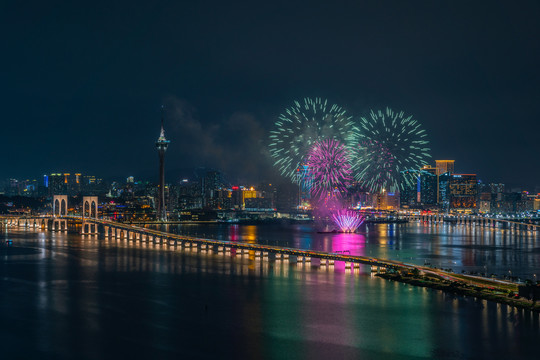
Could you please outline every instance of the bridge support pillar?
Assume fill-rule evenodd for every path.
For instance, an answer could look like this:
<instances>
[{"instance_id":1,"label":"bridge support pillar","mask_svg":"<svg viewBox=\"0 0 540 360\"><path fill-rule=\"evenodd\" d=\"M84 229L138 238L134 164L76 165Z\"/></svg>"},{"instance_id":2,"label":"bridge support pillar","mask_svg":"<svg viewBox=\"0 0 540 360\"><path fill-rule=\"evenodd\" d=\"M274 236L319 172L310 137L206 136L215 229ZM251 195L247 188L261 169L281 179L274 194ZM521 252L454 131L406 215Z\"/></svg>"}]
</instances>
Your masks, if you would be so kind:
<instances>
[{"instance_id":1,"label":"bridge support pillar","mask_svg":"<svg viewBox=\"0 0 540 360\"><path fill-rule=\"evenodd\" d=\"M63 219L55 218L54 217L52 226L53 224L52 230L55 231L63 232L67 232L67 220Z\"/></svg>"}]
</instances>

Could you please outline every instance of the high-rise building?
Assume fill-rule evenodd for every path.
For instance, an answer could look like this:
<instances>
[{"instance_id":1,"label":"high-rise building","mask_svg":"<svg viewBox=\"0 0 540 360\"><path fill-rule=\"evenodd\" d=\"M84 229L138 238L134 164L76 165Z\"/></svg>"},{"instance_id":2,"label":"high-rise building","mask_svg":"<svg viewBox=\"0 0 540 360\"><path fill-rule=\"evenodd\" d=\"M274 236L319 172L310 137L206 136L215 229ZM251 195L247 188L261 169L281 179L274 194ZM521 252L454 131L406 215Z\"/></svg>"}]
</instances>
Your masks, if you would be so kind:
<instances>
[{"instance_id":1,"label":"high-rise building","mask_svg":"<svg viewBox=\"0 0 540 360\"><path fill-rule=\"evenodd\" d=\"M179 200L178 199L179 204L178 204L181 209L200 209L204 206L202 204L201 187L198 181L190 181L187 179L183 179L179 184L178 188Z\"/></svg>"},{"instance_id":2,"label":"high-rise building","mask_svg":"<svg viewBox=\"0 0 540 360\"><path fill-rule=\"evenodd\" d=\"M242 189L238 186L232 186L231 199L231 204L232 208L237 209L241 209L243 205L243 198Z\"/></svg>"},{"instance_id":3,"label":"high-rise building","mask_svg":"<svg viewBox=\"0 0 540 360\"><path fill-rule=\"evenodd\" d=\"M67 187L67 192L71 195L75 195L80 193L82 189L82 177L81 173L76 173L72 174L64 174L65 179L64 181Z\"/></svg>"},{"instance_id":4,"label":"high-rise building","mask_svg":"<svg viewBox=\"0 0 540 360\"><path fill-rule=\"evenodd\" d=\"M217 193L216 191L222 187L222 177L220 172L212 170L213 171L207 171L202 179L202 184L203 206L206 208L214 209L217 208Z\"/></svg>"},{"instance_id":5,"label":"high-rise building","mask_svg":"<svg viewBox=\"0 0 540 360\"><path fill-rule=\"evenodd\" d=\"M228 189L218 189L220 190L216 190L215 194L216 198L216 208L221 210L226 209L231 209L232 207L232 191Z\"/></svg>"},{"instance_id":6,"label":"high-rise building","mask_svg":"<svg viewBox=\"0 0 540 360\"><path fill-rule=\"evenodd\" d=\"M274 200L277 211L283 212L287 212L296 211L298 204L298 197L299 187L295 184L285 182L281 183L275 184L275 196Z\"/></svg>"},{"instance_id":7,"label":"high-rise building","mask_svg":"<svg viewBox=\"0 0 540 360\"><path fill-rule=\"evenodd\" d=\"M256 190L252 187L248 188L241 186L233 186L231 193L231 202L232 208L239 209L245 209L245 199L253 199L258 198Z\"/></svg>"},{"instance_id":8,"label":"high-rise building","mask_svg":"<svg viewBox=\"0 0 540 360\"><path fill-rule=\"evenodd\" d=\"M92 185L96 183L96 177L91 175L85 175L82 177L83 181L83 186L85 186Z\"/></svg>"},{"instance_id":9,"label":"high-rise building","mask_svg":"<svg viewBox=\"0 0 540 360\"><path fill-rule=\"evenodd\" d=\"M156 143L156 147L158 151L159 159L160 162L159 173L158 202L157 203L157 218L162 221L167 221L167 213L165 197L164 165L164 157L170 141L165 138L164 128L163 121L164 121L163 114L163 108L162 106L161 121L161 128L160 135Z\"/></svg>"},{"instance_id":10,"label":"high-rise building","mask_svg":"<svg viewBox=\"0 0 540 360\"><path fill-rule=\"evenodd\" d=\"M309 166L302 164L296 171L296 181L299 185L299 203L298 201L299 208L304 209L308 208L310 206L311 192L312 187L313 183L313 176L309 170Z\"/></svg>"},{"instance_id":11,"label":"high-rise building","mask_svg":"<svg viewBox=\"0 0 540 360\"><path fill-rule=\"evenodd\" d=\"M400 204L405 208L415 208L419 205L420 199L419 200L420 186L420 176L419 171L411 170L407 170L402 172L404 176L410 177L412 181L408 182L403 181L403 186L400 190Z\"/></svg>"},{"instance_id":12,"label":"high-rise building","mask_svg":"<svg viewBox=\"0 0 540 360\"><path fill-rule=\"evenodd\" d=\"M447 173L439 175L439 206L442 211L448 212L450 207L450 182L452 177L453 176Z\"/></svg>"},{"instance_id":13,"label":"high-rise building","mask_svg":"<svg viewBox=\"0 0 540 360\"><path fill-rule=\"evenodd\" d=\"M477 208L480 213L488 213L491 211L492 195L494 195L490 192L483 192L478 194Z\"/></svg>"},{"instance_id":14,"label":"high-rise building","mask_svg":"<svg viewBox=\"0 0 540 360\"><path fill-rule=\"evenodd\" d=\"M454 174L450 176L449 186L448 184L450 195L449 204L451 209L469 210L477 208L476 200L477 202L477 178L476 174Z\"/></svg>"},{"instance_id":15,"label":"high-rise building","mask_svg":"<svg viewBox=\"0 0 540 360\"><path fill-rule=\"evenodd\" d=\"M65 176L60 173L52 173L48 178L48 182L49 196L56 195L66 194L67 192L67 187L65 183Z\"/></svg>"},{"instance_id":16,"label":"high-rise building","mask_svg":"<svg viewBox=\"0 0 540 360\"><path fill-rule=\"evenodd\" d=\"M430 166L424 166L420 173L419 180L420 184L419 189L420 197L420 203L424 205L434 205L438 204L439 198L439 192L438 169Z\"/></svg>"},{"instance_id":17,"label":"high-rise building","mask_svg":"<svg viewBox=\"0 0 540 360\"><path fill-rule=\"evenodd\" d=\"M9 179L9 184L7 188L6 189L6 194L11 196L16 195L20 195L20 185L19 180L15 179Z\"/></svg>"},{"instance_id":18,"label":"high-rise building","mask_svg":"<svg viewBox=\"0 0 540 360\"><path fill-rule=\"evenodd\" d=\"M447 173L453 174L454 172L454 166L455 160L437 160L435 161L436 163L437 175L441 175Z\"/></svg>"},{"instance_id":19,"label":"high-rise building","mask_svg":"<svg viewBox=\"0 0 540 360\"><path fill-rule=\"evenodd\" d=\"M395 210L399 209L400 205L400 199L399 194L393 192L389 192L383 191L382 193L378 194L376 194L377 199L376 208L380 209L381 210Z\"/></svg>"}]
</instances>

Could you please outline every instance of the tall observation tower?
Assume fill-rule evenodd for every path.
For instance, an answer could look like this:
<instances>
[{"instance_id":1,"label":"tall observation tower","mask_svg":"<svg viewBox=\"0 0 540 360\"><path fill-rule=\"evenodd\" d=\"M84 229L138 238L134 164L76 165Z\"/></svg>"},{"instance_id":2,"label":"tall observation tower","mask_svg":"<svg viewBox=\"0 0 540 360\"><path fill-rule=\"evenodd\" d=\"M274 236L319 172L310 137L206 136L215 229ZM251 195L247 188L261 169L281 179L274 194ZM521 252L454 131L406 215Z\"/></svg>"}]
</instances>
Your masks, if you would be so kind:
<instances>
[{"instance_id":1,"label":"tall observation tower","mask_svg":"<svg viewBox=\"0 0 540 360\"><path fill-rule=\"evenodd\" d=\"M157 210L157 219L161 221L167 221L167 215L165 199L165 192L164 169L164 157L170 141L165 138L164 127L164 109L162 105L161 112L161 130L160 135L156 143L156 147L158 151L160 164L159 175L160 173L159 188L159 196Z\"/></svg>"}]
</instances>

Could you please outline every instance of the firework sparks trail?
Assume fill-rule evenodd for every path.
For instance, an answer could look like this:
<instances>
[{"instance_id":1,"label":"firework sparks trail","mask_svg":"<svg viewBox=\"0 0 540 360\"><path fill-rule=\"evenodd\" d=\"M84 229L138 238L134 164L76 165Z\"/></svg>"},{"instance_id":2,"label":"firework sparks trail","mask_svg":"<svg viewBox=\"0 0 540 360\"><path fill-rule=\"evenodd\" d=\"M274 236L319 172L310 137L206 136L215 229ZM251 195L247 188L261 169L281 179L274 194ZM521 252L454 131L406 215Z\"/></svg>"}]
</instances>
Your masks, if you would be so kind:
<instances>
[{"instance_id":1,"label":"firework sparks trail","mask_svg":"<svg viewBox=\"0 0 540 360\"><path fill-rule=\"evenodd\" d=\"M405 116L404 111L396 112L387 107L385 111L380 110L376 112L372 110L368 119L361 117L359 123L354 132L354 145L350 147L355 179L362 183L372 192L380 192L384 190L393 192L402 190L412 184L414 176L407 171L413 169L417 170L427 164L427 160L431 157L426 132L422 128L420 123L411 116Z\"/></svg>"},{"instance_id":2,"label":"firework sparks trail","mask_svg":"<svg viewBox=\"0 0 540 360\"><path fill-rule=\"evenodd\" d=\"M350 210L339 210L333 214L332 213L332 218L335 224L337 225L341 232L351 233L356 231L359 226L364 222L365 218L357 212Z\"/></svg>"},{"instance_id":3,"label":"firework sparks trail","mask_svg":"<svg viewBox=\"0 0 540 360\"><path fill-rule=\"evenodd\" d=\"M352 139L353 125L352 117L348 115L344 109L321 98L304 98L302 102L294 100L294 105L288 108L279 116L269 137L270 141L269 150L274 163L282 175L290 178L297 183L298 179L295 173L304 163L309 152L315 143L324 139L335 139L343 143L347 143Z\"/></svg>"},{"instance_id":4,"label":"firework sparks trail","mask_svg":"<svg viewBox=\"0 0 540 360\"><path fill-rule=\"evenodd\" d=\"M312 148L308 153L307 166L312 176L312 181L311 192L314 197L321 198L334 195L340 196L345 193L352 180L352 174L348 156L348 152L345 146L335 139L326 139L315 143Z\"/></svg>"}]
</instances>

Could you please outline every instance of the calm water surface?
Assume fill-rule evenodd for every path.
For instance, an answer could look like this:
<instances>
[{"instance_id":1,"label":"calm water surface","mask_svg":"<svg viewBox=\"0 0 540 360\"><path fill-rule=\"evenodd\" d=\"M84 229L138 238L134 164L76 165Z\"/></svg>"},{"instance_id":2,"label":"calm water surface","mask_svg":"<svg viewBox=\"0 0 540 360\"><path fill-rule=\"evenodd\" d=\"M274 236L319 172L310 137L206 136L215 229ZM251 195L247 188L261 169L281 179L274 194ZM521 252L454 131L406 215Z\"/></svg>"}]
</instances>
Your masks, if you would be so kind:
<instances>
[{"instance_id":1,"label":"calm water surface","mask_svg":"<svg viewBox=\"0 0 540 360\"><path fill-rule=\"evenodd\" d=\"M134 246L123 241L99 239L77 235L8 229L0 235L0 239L13 239L14 246L0 248L0 337L2 359L23 358L62 359L147 358L348 359L429 359L535 358L540 338L540 315L493 303L387 281L372 276L366 266L353 274L338 265L334 271L280 262L271 262L191 251L183 251L163 245L146 244ZM530 236L451 229L438 229L411 224L406 226L380 225L361 229L360 235L316 234L307 226L186 226L169 230L225 239L329 250L349 250L353 253L393 258L408 257L410 262L438 261L462 268L487 266L504 271L508 267L517 273L532 274L539 267L538 239Z\"/></svg>"},{"instance_id":2,"label":"calm water surface","mask_svg":"<svg viewBox=\"0 0 540 360\"><path fill-rule=\"evenodd\" d=\"M170 227L168 231L190 235L225 240L249 242L325 251L349 251L354 255L363 255L395 260L421 265L427 262L437 267L450 268L455 272L474 271L481 273L518 276L522 279L540 279L540 232L533 233L456 225L432 225L416 222L407 224L379 224L363 225L356 234L320 234L310 225L283 225L249 226L212 224L208 225L186 225Z\"/></svg>"}]
</instances>

